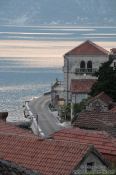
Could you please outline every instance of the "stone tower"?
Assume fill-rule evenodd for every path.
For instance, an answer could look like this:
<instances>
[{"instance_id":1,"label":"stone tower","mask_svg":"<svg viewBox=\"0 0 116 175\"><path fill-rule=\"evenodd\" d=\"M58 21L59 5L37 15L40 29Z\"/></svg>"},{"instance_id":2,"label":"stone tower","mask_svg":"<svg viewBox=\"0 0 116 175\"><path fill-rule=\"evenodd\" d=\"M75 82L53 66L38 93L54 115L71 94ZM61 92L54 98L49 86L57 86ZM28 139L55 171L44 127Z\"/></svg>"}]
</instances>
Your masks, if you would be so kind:
<instances>
[{"instance_id":1,"label":"stone tower","mask_svg":"<svg viewBox=\"0 0 116 175\"><path fill-rule=\"evenodd\" d=\"M63 68L64 74L64 98L66 103L69 103L71 99L70 94L71 80L74 79L95 79L95 76L94 78L93 73L98 70L101 64L109 60L109 52L103 48L88 40L86 41L70 51L64 55L64 70Z\"/></svg>"}]
</instances>

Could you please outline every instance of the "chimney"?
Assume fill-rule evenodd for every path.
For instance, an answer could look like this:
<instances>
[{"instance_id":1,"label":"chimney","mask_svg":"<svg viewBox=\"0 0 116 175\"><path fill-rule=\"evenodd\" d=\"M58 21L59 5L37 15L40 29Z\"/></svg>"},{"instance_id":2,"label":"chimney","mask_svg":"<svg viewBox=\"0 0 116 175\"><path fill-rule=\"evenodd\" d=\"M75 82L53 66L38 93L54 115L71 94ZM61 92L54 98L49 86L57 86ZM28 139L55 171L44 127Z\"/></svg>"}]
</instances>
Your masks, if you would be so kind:
<instances>
[{"instance_id":1,"label":"chimney","mask_svg":"<svg viewBox=\"0 0 116 175\"><path fill-rule=\"evenodd\" d=\"M0 112L0 121L2 121L6 122L6 119L8 115L8 112Z\"/></svg>"}]
</instances>

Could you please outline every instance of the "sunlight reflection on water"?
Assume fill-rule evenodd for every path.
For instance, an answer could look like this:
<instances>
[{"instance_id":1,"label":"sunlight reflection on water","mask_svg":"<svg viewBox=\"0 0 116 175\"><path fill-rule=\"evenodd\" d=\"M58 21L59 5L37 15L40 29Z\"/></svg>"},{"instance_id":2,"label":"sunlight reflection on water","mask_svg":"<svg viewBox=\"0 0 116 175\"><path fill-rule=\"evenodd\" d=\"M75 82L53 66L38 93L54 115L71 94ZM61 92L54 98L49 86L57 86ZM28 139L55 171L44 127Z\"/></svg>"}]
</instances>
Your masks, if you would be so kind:
<instances>
[{"instance_id":1,"label":"sunlight reflection on water","mask_svg":"<svg viewBox=\"0 0 116 175\"><path fill-rule=\"evenodd\" d=\"M116 26L103 27L99 26L95 27L63 26L27 26L23 27L11 26L0 26L0 100L0 110L6 110L10 111L9 120L16 120L22 119L23 114L23 110L22 106L25 100L29 100L33 97L41 95L44 92L49 90L53 82L56 78L63 79L62 67L63 65L63 55L68 51L77 46L82 42L88 39L91 39L98 44L103 47L109 50L114 47L116 47Z\"/></svg>"}]
</instances>

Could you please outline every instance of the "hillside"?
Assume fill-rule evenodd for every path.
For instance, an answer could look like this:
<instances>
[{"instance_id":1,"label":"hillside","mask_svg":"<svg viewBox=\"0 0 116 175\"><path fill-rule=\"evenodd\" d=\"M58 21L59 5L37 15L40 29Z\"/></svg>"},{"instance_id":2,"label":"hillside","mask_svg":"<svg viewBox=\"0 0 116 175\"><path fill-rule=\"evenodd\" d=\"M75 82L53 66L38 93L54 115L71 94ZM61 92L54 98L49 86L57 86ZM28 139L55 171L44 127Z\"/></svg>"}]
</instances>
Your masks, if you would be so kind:
<instances>
[{"instance_id":1,"label":"hillside","mask_svg":"<svg viewBox=\"0 0 116 175\"><path fill-rule=\"evenodd\" d=\"M66 1L58 0L3 0L1 1L0 2L0 23L3 24L27 25L51 24L71 24L86 25L90 24L99 25L115 25L116 13L115 8L116 10L116 1L114 0L64 0Z\"/></svg>"}]
</instances>

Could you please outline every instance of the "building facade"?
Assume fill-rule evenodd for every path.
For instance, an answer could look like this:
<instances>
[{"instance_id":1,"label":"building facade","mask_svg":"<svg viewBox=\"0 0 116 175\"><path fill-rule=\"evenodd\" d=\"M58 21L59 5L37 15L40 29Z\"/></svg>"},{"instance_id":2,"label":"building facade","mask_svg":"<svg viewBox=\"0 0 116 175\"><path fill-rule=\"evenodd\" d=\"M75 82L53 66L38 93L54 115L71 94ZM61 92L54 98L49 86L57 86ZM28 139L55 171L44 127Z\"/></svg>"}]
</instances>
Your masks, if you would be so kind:
<instances>
[{"instance_id":1,"label":"building facade","mask_svg":"<svg viewBox=\"0 0 116 175\"><path fill-rule=\"evenodd\" d=\"M63 99L64 95L64 83L63 85L64 82L56 80L56 81L51 87L51 103L53 107L58 109L60 107L58 106L63 106L64 104L64 97Z\"/></svg>"},{"instance_id":2,"label":"building facade","mask_svg":"<svg viewBox=\"0 0 116 175\"><path fill-rule=\"evenodd\" d=\"M91 90L92 85L97 81L94 79L72 79L71 82L70 92L71 100L72 103L75 104L79 103L83 100L88 98L90 96L88 95Z\"/></svg>"},{"instance_id":3,"label":"building facade","mask_svg":"<svg viewBox=\"0 0 116 175\"><path fill-rule=\"evenodd\" d=\"M63 69L64 73L64 96L65 102L66 104L71 102L71 94L70 90L71 84L71 80L78 79L96 79L96 77L92 75L99 69L99 68L101 64L109 60L109 52L103 48L88 40L86 41L77 47L73 49L64 55L64 65Z\"/></svg>"}]
</instances>

